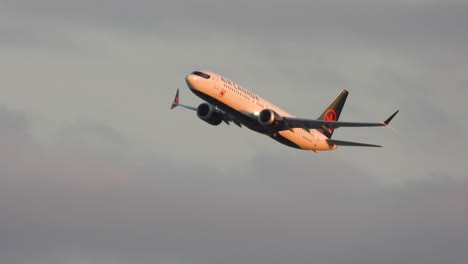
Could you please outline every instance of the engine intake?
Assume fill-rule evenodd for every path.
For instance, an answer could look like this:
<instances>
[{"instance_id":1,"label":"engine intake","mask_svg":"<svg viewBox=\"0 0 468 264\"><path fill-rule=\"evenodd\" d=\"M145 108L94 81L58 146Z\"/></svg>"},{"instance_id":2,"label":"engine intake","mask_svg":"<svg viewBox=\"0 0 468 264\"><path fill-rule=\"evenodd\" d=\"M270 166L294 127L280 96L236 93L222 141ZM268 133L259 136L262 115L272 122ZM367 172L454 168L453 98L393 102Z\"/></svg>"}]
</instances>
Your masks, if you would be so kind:
<instances>
[{"instance_id":1,"label":"engine intake","mask_svg":"<svg viewBox=\"0 0 468 264\"><path fill-rule=\"evenodd\" d=\"M267 127L275 127L279 125L282 120L282 117L274 111L270 109L265 109L260 112L258 117L258 121L262 126Z\"/></svg>"},{"instance_id":2,"label":"engine intake","mask_svg":"<svg viewBox=\"0 0 468 264\"><path fill-rule=\"evenodd\" d=\"M221 113L217 111L213 105L206 103L201 103L197 108L197 116L204 121L214 126L218 125L222 122L223 118Z\"/></svg>"}]
</instances>

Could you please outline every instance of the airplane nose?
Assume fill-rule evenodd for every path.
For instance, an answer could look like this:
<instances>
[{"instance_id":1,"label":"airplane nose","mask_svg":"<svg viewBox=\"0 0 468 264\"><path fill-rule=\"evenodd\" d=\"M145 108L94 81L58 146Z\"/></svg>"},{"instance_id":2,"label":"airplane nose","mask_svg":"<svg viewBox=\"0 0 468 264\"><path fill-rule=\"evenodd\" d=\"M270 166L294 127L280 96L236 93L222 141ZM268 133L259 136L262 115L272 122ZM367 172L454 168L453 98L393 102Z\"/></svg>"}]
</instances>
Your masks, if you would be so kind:
<instances>
[{"instance_id":1,"label":"airplane nose","mask_svg":"<svg viewBox=\"0 0 468 264\"><path fill-rule=\"evenodd\" d=\"M188 86L193 89L194 86L198 79L198 76L191 73L187 75L185 79Z\"/></svg>"}]
</instances>

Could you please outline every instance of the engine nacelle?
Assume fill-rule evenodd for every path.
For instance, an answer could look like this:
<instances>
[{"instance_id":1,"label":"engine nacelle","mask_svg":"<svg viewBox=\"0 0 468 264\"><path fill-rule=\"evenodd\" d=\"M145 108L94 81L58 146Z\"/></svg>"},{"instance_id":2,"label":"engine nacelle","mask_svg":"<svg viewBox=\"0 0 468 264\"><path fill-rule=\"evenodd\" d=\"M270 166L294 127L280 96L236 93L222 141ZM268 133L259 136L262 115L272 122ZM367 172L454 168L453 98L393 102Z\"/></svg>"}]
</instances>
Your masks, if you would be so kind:
<instances>
[{"instance_id":1,"label":"engine nacelle","mask_svg":"<svg viewBox=\"0 0 468 264\"><path fill-rule=\"evenodd\" d=\"M260 112L258 117L258 121L262 126L267 127L275 127L279 125L282 120L282 116L281 116L274 111L270 109L265 109Z\"/></svg>"},{"instance_id":2,"label":"engine nacelle","mask_svg":"<svg viewBox=\"0 0 468 264\"><path fill-rule=\"evenodd\" d=\"M203 103L198 106L196 113L197 111L197 116L204 121L214 126L215 126L219 125L222 121L223 119L222 114L217 111L213 105L207 103Z\"/></svg>"}]
</instances>

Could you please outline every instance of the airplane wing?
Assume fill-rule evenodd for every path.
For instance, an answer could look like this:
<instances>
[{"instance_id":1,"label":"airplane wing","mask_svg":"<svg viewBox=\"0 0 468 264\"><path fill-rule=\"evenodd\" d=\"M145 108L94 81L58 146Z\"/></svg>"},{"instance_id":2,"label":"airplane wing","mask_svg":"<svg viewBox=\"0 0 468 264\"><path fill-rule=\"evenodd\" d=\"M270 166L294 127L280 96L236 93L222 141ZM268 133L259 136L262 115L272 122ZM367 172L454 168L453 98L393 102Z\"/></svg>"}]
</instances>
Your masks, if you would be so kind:
<instances>
[{"instance_id":1,"label":"airplane wing","mask_svg":"<svg viewBox=\"0 0 468 264\"><path fill-rule=\"evenodd\" d=\"M285 117L281 120L284 129L301 128L308 129L315 129L322 128L335 129L341 127L368 127L383 126L387 126L389 123L399 111L398 109L397 111L384 121L382 122L368 123L370 122L354 122L332 121L320 120L310 119L306 119L291 117Z\"/></svg>"},{"instance_id":2,"label":"airplane wing","mask_svg":"<svg viewBox=\"0 0 468 264\"><path fill-rule=\"evenodd\" d=\"M231 115L220 109L216 107L215 107L217 112L221 114L222 116L223 121L227 124L230 125L230 122L232 122L237 125L237 126L242 127L241 122L240 122ZM178 106L185 108L190 110L197 111L197 107L187 105L183 104L180 103L179 93L179 89L177 89L175 98L174 99L173 103L172 103L170 108L171 110Z\"/></svg>"}]
</instances>

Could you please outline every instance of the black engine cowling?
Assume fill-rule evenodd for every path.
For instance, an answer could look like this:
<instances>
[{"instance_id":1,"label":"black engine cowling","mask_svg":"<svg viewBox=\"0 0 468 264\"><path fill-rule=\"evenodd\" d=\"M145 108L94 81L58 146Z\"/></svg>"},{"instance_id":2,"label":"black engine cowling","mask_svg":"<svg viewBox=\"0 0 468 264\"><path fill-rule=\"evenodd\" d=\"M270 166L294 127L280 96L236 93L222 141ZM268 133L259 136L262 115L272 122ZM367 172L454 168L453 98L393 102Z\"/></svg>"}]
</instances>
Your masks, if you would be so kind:
<instances>
[{"instance_id":1,"label":"black engine cowling","mask_svg":"<svg viewBox=\"0 0 468 264\"><path fill-rule=\"evenodd\" d=\"M267 127L275 127L279 125L282 120L282 117L274 111L270 109L265 109L260 112L258 117L258 121L262 126Z\"/></svg>"},{"instance_id":2,"label":"black engine cowling","mask_svg":"<svg viewBox=\"0 0 468 264\"><path fill-rule=\"evenodd\" d=\"M196 113L197 111L197 116L204 121L214 126L218 125L222 122L223 118L221 113L217 111L213 105L207 103L203 103L198 106Z\"/></svg>"}]
</instances>

